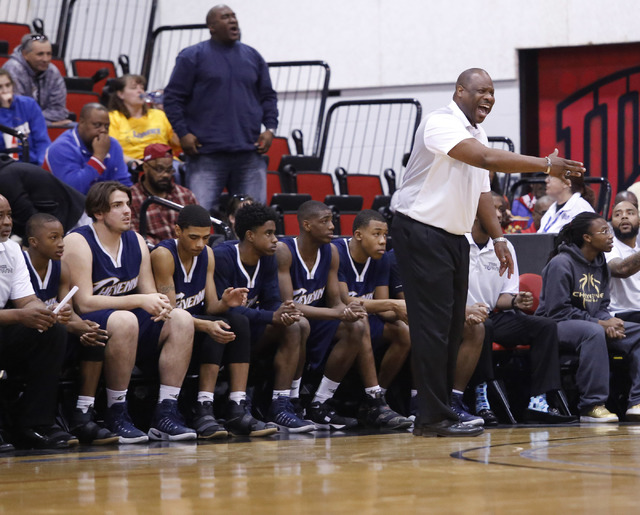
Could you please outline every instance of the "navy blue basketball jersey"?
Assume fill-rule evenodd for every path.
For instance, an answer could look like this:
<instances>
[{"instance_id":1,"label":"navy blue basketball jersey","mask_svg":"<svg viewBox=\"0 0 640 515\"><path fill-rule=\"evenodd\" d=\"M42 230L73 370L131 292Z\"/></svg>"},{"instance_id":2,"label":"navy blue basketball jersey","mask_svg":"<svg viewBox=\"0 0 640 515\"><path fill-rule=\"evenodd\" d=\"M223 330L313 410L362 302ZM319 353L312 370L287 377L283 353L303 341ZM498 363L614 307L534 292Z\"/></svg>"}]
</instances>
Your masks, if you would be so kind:
<instances>
[{"instance_id":1,"label":"navy blue basketball jersey","mask_svg":"<svg viewBox=\"0 0 640 515\"><path fill-rule=\"evenodd\" d=\"M285 238L280 240L288 246L292 256L292 262L290 272L293 289L293 300L297 303L314 306L325 306L324 296L325 288L327 283L332 257L331 244L329 243L323 245L319 248L314 265L311 270L308 269L301 256L298 249L298 238Z\"/></svg>"},{"instance_id":2,"label":"navy blue basketball jersey","mask_svg":"<svg viewBox=\"0 0 640 515\"><path fill-rule=\"evenodd\" d=\"M189 273L187 273L178 255L177 240L171 239L161 241L156 248L163 247L170 251L174 260L174 272L173 277L176 296L176 307L183 309L189 312L193 315L201 315L205 313L205 293L207 276L208 260L207 246L202 250L201 254L193 258L193 262Z\"/></svg>"},{"instance_id":3,"label":"navy blue basketball jersey","mask_svg":"<svg viewBox=\"0 0 640 515\"><path fill-rule=\"evenodd\" d=\"M94 295L117 296L129 294L137 287L142 257L136 233L130 230L122 233L120 246L117 259L113 259L109 253L103 248L96 234L92 224L83 226L72 231L80 234L88 241L92 254L92 278Z\"/></svg>"},{"instance_id":4,"label":"navy blue basketball jersey","mask_svg":"<svg viewBox=\"0 0 640 515\"><path fill-rule=\"evenodd\" d=\"M52 306L58 302L58 295L60 283L61 265L60 261L49 260L47 272L43 281L34 268L27 252L23 252L34 291L37 297L48 306Z\"/></svg>"},{"instance_id":5,"label":"navy blue basketball jersey","mask_svg":"<svg viewBox=\"0 0 640 515\"><path fill-rule=\"evenodd\" d=\"M367 299L373 299L375 290L379 286L388 286L390 273L390 264L388 255L385 253L381 259L375 260L369 257L360 272L349 253L348 244L349 239L344 238L334 241L339 253L340 261L338 276L339 281L346 283L351 297L363 297Z\"/></svg>"},{"instance_id":6,"label":"navy blue basketball jersey","mask_svg":"<svg viewBox=\"0 0 640 515\"><path fill-rule=\"evenodd\" d=\"M281 303L280 293L277 275L277 264L275 256L262 256L254 270L248 270L241 260L237 241L227 241L214 248L215 265L214 278L218 296L221 296L225 289L229 287L239 288L243 287L249 289L247 305L239 307L233 309L247 316L250 321L261 321L267 323L271 323L274 311L278 309Z\"/></svg>"}]
</instances>

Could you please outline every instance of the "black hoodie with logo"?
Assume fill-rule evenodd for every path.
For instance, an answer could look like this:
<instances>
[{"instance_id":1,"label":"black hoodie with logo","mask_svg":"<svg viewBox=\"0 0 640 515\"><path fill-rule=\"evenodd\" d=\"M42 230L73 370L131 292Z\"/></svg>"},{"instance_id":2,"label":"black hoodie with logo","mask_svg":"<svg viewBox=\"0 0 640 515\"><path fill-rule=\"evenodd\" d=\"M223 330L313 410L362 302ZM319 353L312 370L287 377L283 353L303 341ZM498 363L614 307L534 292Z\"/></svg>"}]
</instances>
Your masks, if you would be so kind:
<instances>
[{"instance_id":1,"label":"black hoodie with logo","mask_svg":"<svg viewBox=\"0 0 640 515\"><path fill-rule=\"evenodd\" d=\"M540 298L539 306L535 314L548 317L558 321L567 320L583 320L595 322L612 318L608 310L610 301L609 284L610 278L609 271L604 254L600 253L593 262L589 262L584 256L579 247L574 244L561 244L557 255L548 262L542 272L543 283Z\"/></svg>"}]
</instances>

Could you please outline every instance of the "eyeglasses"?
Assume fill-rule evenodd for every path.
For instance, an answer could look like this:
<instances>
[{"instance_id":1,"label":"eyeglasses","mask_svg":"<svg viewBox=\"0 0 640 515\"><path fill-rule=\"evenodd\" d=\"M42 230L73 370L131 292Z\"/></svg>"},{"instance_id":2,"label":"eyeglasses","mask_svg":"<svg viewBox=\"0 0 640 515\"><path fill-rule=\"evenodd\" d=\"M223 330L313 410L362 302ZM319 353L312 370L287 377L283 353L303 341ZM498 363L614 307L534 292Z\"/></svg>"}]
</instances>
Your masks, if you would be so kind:
<instances>
[{"instance_id":1,"label":"eyeglasses","mask_svg":"<svg viewBox=\"0 0 640 515\"><path fill-rule=\"evenodd\" d=\"M33 41L47 41L48 39L46 35L40 34L31 34L30 36L30 40Z\"/></svg>"},{"instance_id":2,"label":"eyeglasses","mask_svg":"<svg viewBox=\"0 0 640 515\"><path fill-rule=\"evenodd\" d=\"M612 233L611 229L608 227L606 228L605 228L600 231L595 231L594 234L609 235L613 234Z\"/></svg>"},{"instance_id":3,"label":"eyeglasses","mask_svg":"<svg viewBox=\"0 0 640 515\"><path fill-rule=\"evenodd\" d=\"M173 166L169 166L164 168L157 168L148 163L146 163L152 170L159 174L166 174L173 175L174 171L174 170Z\"/></svg>"}]
</instances>

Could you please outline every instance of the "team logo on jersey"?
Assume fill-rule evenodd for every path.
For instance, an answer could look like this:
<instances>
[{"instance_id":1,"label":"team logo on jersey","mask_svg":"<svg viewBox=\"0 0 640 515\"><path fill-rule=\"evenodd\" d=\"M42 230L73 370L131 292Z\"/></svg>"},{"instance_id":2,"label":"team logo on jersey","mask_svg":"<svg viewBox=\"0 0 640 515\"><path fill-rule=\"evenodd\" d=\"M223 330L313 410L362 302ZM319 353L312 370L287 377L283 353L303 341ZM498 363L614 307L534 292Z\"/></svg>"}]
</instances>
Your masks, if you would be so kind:
<instances>
[{"instance_id":1,"label":"team logo on jersey","mask_svg":"<svg viewBox=\"0 0 640 515\"><path fill-rule=\"evenodd\" d=\"M205 290L204 288L195 295L185 298L184 293L180 293L176 294L176 307L187 310L192 307L200 304L204 301L205 295Z\"/></svg>"},{"instance_id":2,"label":"team logo on jersey","mask_svg":"<svg viewBox=\"0 0 640 515\"><path fill-rule=\"evenodd\" d=\"M310 293L307 293L307 290L304 288L294 290L293 295L293 300L301 304L309 305L316 301L320 300L324 296L325 287L323 287Z\"/></svg>"},{"instance_id":3,"label":"team logo on jersey","mask_svg":"<svg viewBox=\"0 0 640 515\"><path fill-rule=\"evenodd\" d=\"M94 295L115 296L125 294L136 289L138 282L138 275L136 277L128 281L121 281L116 277L111 277L94 283L93 290Z\"/></svg>"}]
</instances>

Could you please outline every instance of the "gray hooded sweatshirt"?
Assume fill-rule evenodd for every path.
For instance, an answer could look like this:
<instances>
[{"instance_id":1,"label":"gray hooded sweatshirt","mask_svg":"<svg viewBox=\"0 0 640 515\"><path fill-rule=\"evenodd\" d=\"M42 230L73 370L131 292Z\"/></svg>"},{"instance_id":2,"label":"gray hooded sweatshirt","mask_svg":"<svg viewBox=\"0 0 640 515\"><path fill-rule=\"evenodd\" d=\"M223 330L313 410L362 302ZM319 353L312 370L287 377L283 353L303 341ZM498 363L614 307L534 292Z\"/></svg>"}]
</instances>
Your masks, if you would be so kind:
<instances>
[{"instance_id":1,"label":"gray hooded sweatshirt","mask_svg":"<svg viewBox=\"0 0 640 515\"><path fill-rule=\"evenodd\" d=\"M46 121L52 122L68 119L68 112L66 108L66 102L67 90L62 75L55 65L50 63L46 71L36 74L24 58L19 45L9 59L3 66L11 75L15 84L14 89L14 94L28 96L34 98L41 108Z\"/></svg>"}]
</instances>

